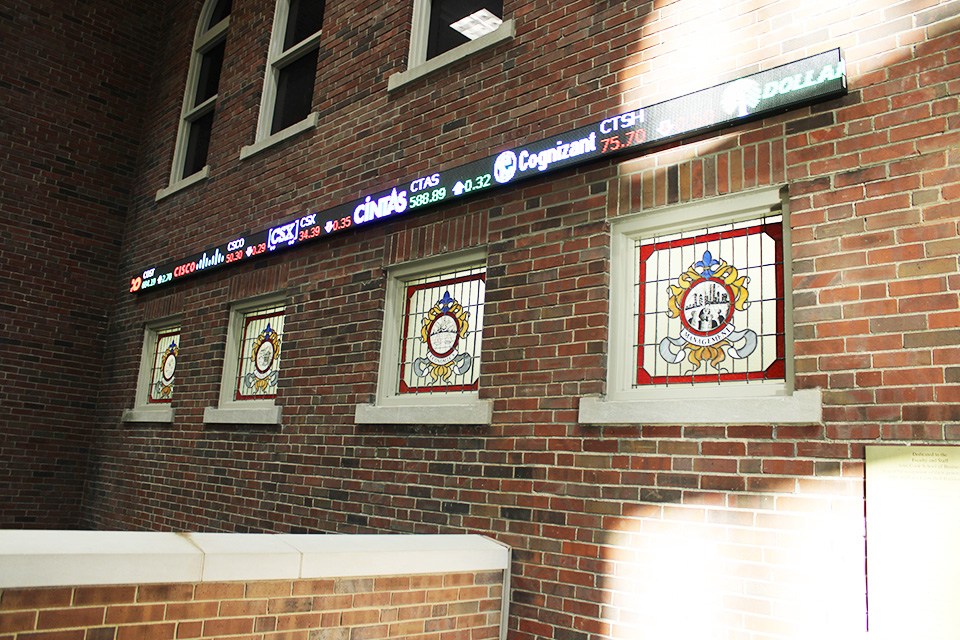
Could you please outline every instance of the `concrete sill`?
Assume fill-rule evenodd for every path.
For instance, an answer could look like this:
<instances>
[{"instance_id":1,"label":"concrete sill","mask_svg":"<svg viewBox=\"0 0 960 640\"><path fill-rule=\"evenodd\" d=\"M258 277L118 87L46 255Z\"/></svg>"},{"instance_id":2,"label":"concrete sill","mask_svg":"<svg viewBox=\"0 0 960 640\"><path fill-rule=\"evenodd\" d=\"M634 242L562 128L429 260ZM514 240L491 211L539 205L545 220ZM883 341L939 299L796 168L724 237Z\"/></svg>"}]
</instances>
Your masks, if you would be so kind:
<instances>
[{"instance_id":1,"label":"concrete sill","mask_svg":"<svg viewBox=\"0 0 960 640\"><path fill-rule=\"evenodd\" d=\"M17 588L150 583L184 583L404 575L499 570L509 573L510 548L481 535L326 535L135 532L101 531L0 530L0 588Z\"/></svg>"}]
</instances>

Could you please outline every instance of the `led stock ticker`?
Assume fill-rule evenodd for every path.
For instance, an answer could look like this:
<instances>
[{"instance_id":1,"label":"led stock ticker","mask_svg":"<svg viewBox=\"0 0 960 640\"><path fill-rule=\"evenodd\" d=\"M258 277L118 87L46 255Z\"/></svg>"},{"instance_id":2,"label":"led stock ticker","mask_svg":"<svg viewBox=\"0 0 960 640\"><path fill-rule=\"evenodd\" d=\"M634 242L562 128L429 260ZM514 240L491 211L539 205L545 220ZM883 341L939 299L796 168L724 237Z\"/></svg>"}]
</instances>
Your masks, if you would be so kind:
<instances>
[{"instance_id":1,"label":"led stock ticker","mask_svg":"<svg viewBox=\"0 0 960 640\"><path fill-rule=\"evenodd\" d=\"M221 244L187 258L142 270L130 279L130 292L141 292L194 275L387 219L558 170L623 153L635 152L836 97L846 94L846 77L843 59L836 49L643 108L624 112L589 125L453 168L433 172L325 210L289 218L269 228L250 234L238 235Z\"/></svg>"}]
</instances>

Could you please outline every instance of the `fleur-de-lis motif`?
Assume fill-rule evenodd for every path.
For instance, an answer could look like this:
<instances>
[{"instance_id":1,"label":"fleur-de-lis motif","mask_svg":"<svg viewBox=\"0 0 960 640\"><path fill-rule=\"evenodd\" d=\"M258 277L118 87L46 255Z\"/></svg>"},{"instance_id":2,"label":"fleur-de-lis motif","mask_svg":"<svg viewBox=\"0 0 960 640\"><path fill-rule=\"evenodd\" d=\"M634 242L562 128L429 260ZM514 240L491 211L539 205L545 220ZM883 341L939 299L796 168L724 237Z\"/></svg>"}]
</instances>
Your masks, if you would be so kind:
<instances>
[{"instance_id":1,"label":"fleur-de-lis motif","mask_svg":"<svg viewBox=\"0 0 960 640\"><path fill-rule=\"evenodd\" d=\"M702 274L704 278L709 278L713 276L713 267L721 265L721 263L714 259L710 251L705 249L702 259L694 264L694 267L702 268Z\"/></svg>"}]
</instances>

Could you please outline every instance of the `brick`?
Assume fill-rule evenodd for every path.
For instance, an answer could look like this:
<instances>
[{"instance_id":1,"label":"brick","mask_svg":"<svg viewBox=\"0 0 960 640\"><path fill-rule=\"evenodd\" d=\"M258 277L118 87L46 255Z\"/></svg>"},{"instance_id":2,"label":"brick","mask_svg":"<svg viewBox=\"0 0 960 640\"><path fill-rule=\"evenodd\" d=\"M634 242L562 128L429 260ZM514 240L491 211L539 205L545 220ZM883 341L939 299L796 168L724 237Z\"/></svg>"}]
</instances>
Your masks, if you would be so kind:
<instances>
[{"instance_id":1,"label":"brick","mask_svg":"<svg viewBox=\"0 0 960 640\"><path fill-rule=\"evenodd\" d=\"M19 632L35 630L38 616L36 611L14 611L10 612L0 612L0 634L15 634Z\"/></svg>"},{"instance_id":2,"label":"brick","mask_svg":"<svg viewBox=\"0 0 960 640\"><path fill-rule=\"evenodd\" d=\"M77 627L94 627L104 623L105 608L101 607L73 607L68 609L49 609L40 611L37 622L37 629L59 629Z\"/></svg>"},{"instance_id":3,"label":"brick","mask_svg":"<svg viewBox=\"0 0 960 640\"><path fill-rule=\"evenodd\" d=\"M373 624L380 622L380 614L378 610L368 609L370 610L354 610L344 611L341 618L343 625L349 627Z\"/></svg>"},{"instance_id":4,"label":"brick","mask_svg":"<svg viewBox=\"0 0 960 640\"><path fill-rule=\"evenodd\" d=\"M267 613L268 603L263 600L245 600L241 601L225 601L220 604L219 613L219 617L235 617L257 615ZM309 610L312 606L312 598L303 598L306 608L302 610ZM271 607L270 613L276 613Z\"/></svg>"},{"instance_id":5,"label":"brick","mask_svg":"<svg viewBox=\"0 0 960 640\"><path fill-rule=\"evenodd\" d=\"M244 583L201 583L196 586L195 595L195 600L210 600L233 599L243 598L246 590Z\"/></svg>"},{"instance_id":6,"label":"brick","mask_svg":"<svg viewBox=\"0 0 960 640\"><path fill-rule=\"evenodd\" d=\"M375 582L373 578L364 578L362 579L337 579L335 587L335 593L340 594L344 594L364 592L368 592L373 591Z\"/></svg>"},{"instance_id":7,"label":"brick","mask_svg":"<svg viewBox=\"0 0 960 640\"><path fill-rule=\"evenodd\" d=\"M172 602L166 605L165 615L165 619L170 620L185 620L198 619L216 616L221 605L219 601L209 600L211 601L191 602Z\"/></svg>"},{"instance_id":8,"label":"brick","mask_svg":"<svg viewBox=\"0 0 960 640\"><path fill-rule=\"evenodd\" d=\"M0 595L0 611L31 609L40 609L69 606L72 599L72 590L68 588L54 588L52 589L4 589Z\"/></svg>"},{"instance_id":9,"label":"brick","mask_svg":"<svg viewBox=\"0 0 960 640\"><path fill-rule=\"evenodd\" d=\"M302 629L319 628L322 624L324 613L294 613L292 614L282 614L277 617L277 629L281 631L290 631ZM348 612L344 612L340 617L341 621L345 618Z\"/></svg>"},{"instance_id":10,"label":"brick","mask_svg":"<svg viewBox=\"0 0 960 640\"><path fill-rule=\"evenodd\" d=\"M84 630L66 630L64 631L46 631L31 633L20 633L15 637L31 640L84 640Z\"/></svg>"},{"instance_id":11,"label":"brick","mask_svg":"<svg viewBox=\"0 0 960 640\"><path fill-rule=\"evenodd\" d=\"M210 619L204 621L203 630L204 636L225 636L252 633L254 626L255 618L251 617L244 617L240 618Z\"/></svg>"},{"instance_id":12,"label":"brick","mask_svg":"<svg viewBox=\"0 0 960 640\"><path fill-rule=\"evenodd\" d=\"M162 623L158 624L138 625L125 625L117 628L117 640L134 640L138 639L145 640L171 640L175 637L176 625L169 623Z\"/></svg>"},{"instance_id":13,"label":"brick","mask_svg":"<svg viewBox=\"0 0 960 640\"><path fill-rule=\"evenodd\" d=\"M340 610L352 607L353 595L341 595L339 596L320 596L314 599L314 608L317 610Z\"/></svg>"},{"instance_id":14,"label":"brick","mask_svg":"<svg viewBox=\"0 0 960 640\"><path fill-rule=\"evenodd\" d=\"M902 419L905 421L928 422L933 422L948 421L953 422L960 421L960 405L956 404L938 404L934 405L905 405L902 409Z\"/></svg>"},{"instance_id":15,"label":"brick","mask_svg":"<svg viewBox=\"0 0 960 640\"><path fill-rule=\"evenodd\" d=\"M140 585L137 589L137 602L174 602L187 601L193 599L194 589L194 585L190 584L153 584L149 585Z\"/></svg>"},{"instance_id":16,"label":"brick","mask_svg":"<svg viewBox=\"0 0 960 640\"><path fill-rule=\"evenodd\" d=\"M950 330L927 331L920 333L909 333L904 335L904 348L908 349L941 346L955 346L960 344L960 330L952 329Z\"/></svg>"},{"instance_id":17,"label":"brick","mask_svg":"<svg viewBox=\"0 0 960 640\"><path fill-rule=\"evenodd\" d=\"M192 621L190 622L181 622L177 623L176 633L176 637L178 640L182 638L200 638L202 634L203 621Z\"/></svg>"},{"instance_id":18,"label":"brick","mask_svg":"<svg viewBox=\"0 0 960 640\"><path fill-rule=\"evenodd\" d=\"M899 278L911 278L928 276L949 273L955 273L957 270L957 261L955 257L950 257L902 264L898 265L897 273Z\"/></svg>"},{"instance_id":19,"label":"brick","mask_svg":"<svg viewBox=\"0 0 960 640\"><path fill-rule=\"evenodd\" d=\"M79 587L75 590L73 604L77 606L103 604L109 604L132 603L136 600L137 588L132 586L98 586L96 587Z\"/></svg>"},{"instance_id":20,"label":"brick","mask_svg":"<svg viewBox=\"0 0 960 640\"><path fill-rule=\"evenodd\" d=\"M146 622L159 621L164 619L165 605L161 604L150 604L148 605L117 605L109 606L106 611L105 621L109 624L126 624L140 622Z\"/></svg>"},{"instance_id":21,"label":"brick","mask_svg":"<svg viewBox=\"0 0 960 640\"><path fill-rule=\"evenodd\" d=\"M85 640L114 640L116 635L117 629L114 627L88 628L85 635Z\"/></svg>"},{"instance_id":22,"label":"brick","mask_svg":"<svg viewBox=\"0 0 960 640\"><path fill-rule=\"evenodd\" d=\"M246 584L245 595L246 598L266 598L286 596L290 595L292 591L292 583L288 581L264 581L262 582L252 582Z\"/></svg>"},{"instance_id":23,"label":"brick","mask_svg":"<svg viewBox=\"0 0 960 640\"><path fill-rule=\"evenodd\" d=\"M320 580L298 581L294 582L292 595L296 596L305 595L310 595L329 594L334 592L335 581L331 579L329 580Z\"/></svg>"},{"instance_id":24,"label":"brick","mask_svg":"<svg viewBox=\"0 0 960 640\"><path fill-rule=\"evenodd\" d=\"M338 629L327 629L317 630L310 633L309 640L351 640L350 630L342 628Z\"/></svg>"},{"instance_id":25,"label":"brick","mask_svg":"<svg viewBox=\"0 0 960 640\"><path fill-rule=\"evenodd\" d=\"M351 633L350 640L376 640L380 638L385 638L394 637L394 632L392 627L387 625L377 625L351 629Z\"/></svg>"}]
</instances>

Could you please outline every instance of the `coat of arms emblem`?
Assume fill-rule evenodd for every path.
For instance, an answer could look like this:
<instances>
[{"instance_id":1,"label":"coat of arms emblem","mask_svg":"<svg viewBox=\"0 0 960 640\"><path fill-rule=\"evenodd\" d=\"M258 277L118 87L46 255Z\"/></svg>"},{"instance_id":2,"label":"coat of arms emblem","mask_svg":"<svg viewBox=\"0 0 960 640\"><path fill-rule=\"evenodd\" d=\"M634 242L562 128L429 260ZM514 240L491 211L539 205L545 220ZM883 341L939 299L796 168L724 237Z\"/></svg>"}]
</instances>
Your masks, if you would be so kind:
<instances>
[{"instance_id":1,"label":"coat of arms emblem","mask_svg":"<svg viewBox=\"0 0 960 640\"><path fill-rule=\"evenodd\" d=\"M752 354L757 345L757 334L749 329L737 330L733 322L734 311L745 311L749 303L748 276L740 276L737 269L722 259L716 259L708 249L701 258L677 278L676 284L669 284L668 317L681 319L681 327L677 337L664 337L659 344L659 354L666 362L678 364L686 360L689 364L691 373L702 368L711 368L717 371L725 371L724 362L727 358L742 359Z\"/></svg>"}]
</instances>

